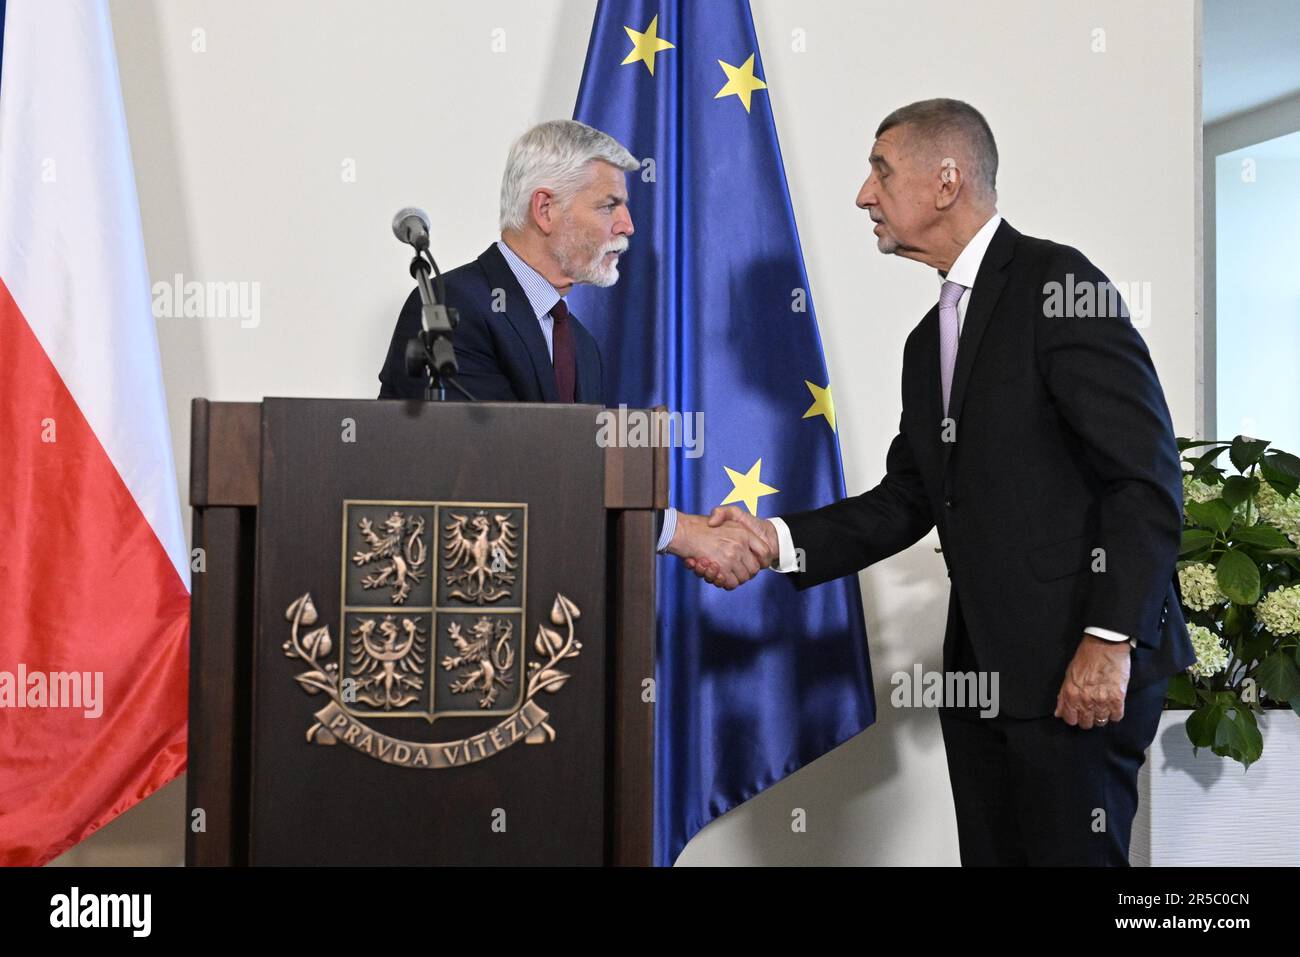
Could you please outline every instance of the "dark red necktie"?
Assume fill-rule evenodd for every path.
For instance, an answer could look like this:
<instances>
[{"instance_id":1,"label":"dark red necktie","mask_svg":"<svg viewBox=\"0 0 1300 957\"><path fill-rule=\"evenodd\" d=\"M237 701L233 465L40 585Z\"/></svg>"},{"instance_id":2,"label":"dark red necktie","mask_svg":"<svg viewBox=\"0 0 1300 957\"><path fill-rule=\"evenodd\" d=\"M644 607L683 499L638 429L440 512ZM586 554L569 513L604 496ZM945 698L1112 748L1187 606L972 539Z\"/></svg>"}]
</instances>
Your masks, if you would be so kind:
<instances>
[{"instance_id":1,"label":"dark red necktie","mask_svg":"<svg viewBox=\"0 0 1300 957\"><path fill-rule=\"evenodd\" d=\"M572 404L575 400L576 366L576 352L569 311L564 301L560 300L555 304L550 313L554 320L552 343L553 361L558 401Z\"/></svg>"}]
</instances>

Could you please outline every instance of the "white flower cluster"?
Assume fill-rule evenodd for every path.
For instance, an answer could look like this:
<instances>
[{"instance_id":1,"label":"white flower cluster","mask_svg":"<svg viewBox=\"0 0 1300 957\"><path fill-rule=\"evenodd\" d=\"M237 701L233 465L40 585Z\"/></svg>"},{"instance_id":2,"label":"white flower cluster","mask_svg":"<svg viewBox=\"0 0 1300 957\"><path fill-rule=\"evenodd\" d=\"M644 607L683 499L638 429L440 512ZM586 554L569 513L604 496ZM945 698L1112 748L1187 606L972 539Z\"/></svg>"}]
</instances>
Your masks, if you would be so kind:
<instances>
[{"instance_id":1,"label":"white flower cluster","mask_svg":"<svg viewBox=\"0 0 1300 957\"><path fill-rule=\"evenodd\" d=\"M1274 636L1300 634L1300 584L1274 590L1259 601L1255 608L1257 620Z\"/></svg>"},{"instance_id":2,"label":"white flower cluster","mask_svg":"<svg viewBox=\"0 0 1300 957\"><path fill-rule=\"evenodd\" d=\"M1211 485L1194 478L1188 473L1184 473L1183 479L1184 497L1184 513L1189 502L1203 503L1220 497L1223 490L1222 485ZM1242 502L1233 508L1233 521L1244 524L1254 524L1258 518L1256 510L1248 509L1248 502Z\"/></svg>"},{"instance_id":3,"label":"white flower cluster","mask_svg":"<svg viewBox=\"0 0 1300 957\"><path fill-rule=\"evenodd\" d=\"M1300 547L1300 490L1284 498L1267 482L1261 479L1260 488L1253 500L1254 507L1245 501L1234 508L1234 520L1252 525L1262 521L1276 528L1288 537L1296 547ZM1203 503L1221 496L1222 486L1207 484L1185 472L1183 476L1184 510L1189 502Z\"/></svg>"},{"instance_id":4,"label":"white flower cluster","mask_svg":"<svg viewBox=\"0 0 1300 957\"><path fill-rule=\"evenodd\" d=\"M1284 499L1268 482L1261 482L1261 487L1255 499L1260 518L1265 522L1283 532L1296 546L1300 548L1300 492L1295 492Z\"/></svg>"},{"instance_id":5,"label":"white flower cluster","mask_svg":"<svg viewBox=\"0 0 1300 957\"><path fill-rule=\"evenodd\" d=\"M1194 611L1206 611L1228 600L1218 587L1215 570L1211 565L1204 563L1194 563L1177 570L1183 605Z\"/></svg>"},{"instance_id":6,"label":"white flower cluster","mask_svg":"<svg viewBox=\"0 0 1300 957\"><path fill-rule=\"evenodd\" d=\"M1215 634L1203 626L1192 624L1187 627L1196 655L1196 661L1186 670L1195 677L1209 678L1223 671L1227 666L1230 656L1229 651Z\"/></svg>"},{"instance_id":7,"label":"white flower cluster","mask_svg":"<svg viewBox=\"0 0 1300 957\"><path fill-rule=\"evenodd\" d=\"M1206 502L1219 496L1219 487L1211 486L1193 477L1188 473L1183 474L1184 502Z\"/></svg>"}]
</instances>

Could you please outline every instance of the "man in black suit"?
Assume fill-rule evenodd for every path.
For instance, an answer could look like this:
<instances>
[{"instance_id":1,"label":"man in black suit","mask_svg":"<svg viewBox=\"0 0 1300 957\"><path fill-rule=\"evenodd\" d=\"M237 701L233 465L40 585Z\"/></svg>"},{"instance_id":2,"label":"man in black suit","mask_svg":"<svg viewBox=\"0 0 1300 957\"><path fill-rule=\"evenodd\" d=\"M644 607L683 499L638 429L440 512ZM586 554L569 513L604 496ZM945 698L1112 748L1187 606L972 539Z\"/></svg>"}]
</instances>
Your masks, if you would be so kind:
<instances>
[{"instance_id":1,"label":"man in black suit","mask_svg":"<svg viewBox=\"0 0 1300 957\"><path fill-rule=\"evenodd\" d=\"M446 304L460 313L453 339L459 367L457 381L478 401L604 403L603 365L595 338L568 309L565 297L576 283L611 287L619 277L617 263L634 231L628 207L625 173L640 168L635 158L611 136L574 120L557 120L541 123L523 134L511 147L502 181L500 203L500 237L475 260L444 274ZM733 521L711 529L702 517L669 510L659 515L659 553L706 555L733 580L744 581L758 572L766 544L750 530ZM418 289L411 292L400 313L381 373L379 399L423 399L428 379L407 373L404 350L421 328L421 303ZM450 400L463 398L455 389L446 390Z\"/></svg>"},{"instance_id":2,"label":"man in black suit","mask_svg":"<svg viewBox=\"0 0 1300 957\"><path fill-rule=\"evenodd\" d=\"M940 712L964 864L1126 864L1139 768L1155 733L1168 679L1195 661L1173 583L1182 523L1181 468L1167 405L1146 346L1106 277L1076 249L1021 234L996 213L996 146L983 115L959 100L928 100L902 107L881 122L857 205L871 213L879 250L927 263L941 274L940 300L910 333L904 348L901 422L878 487L816 510L763 521L729 505L710 518L749 523L800 590L851 573L909 547L937 526L951 584L944 652L944 672L996 672L1000 697L996 717L948 700ZM716 565L704 559L687 563L716 584L734 585Z\"/></svg>"}]
</instances>

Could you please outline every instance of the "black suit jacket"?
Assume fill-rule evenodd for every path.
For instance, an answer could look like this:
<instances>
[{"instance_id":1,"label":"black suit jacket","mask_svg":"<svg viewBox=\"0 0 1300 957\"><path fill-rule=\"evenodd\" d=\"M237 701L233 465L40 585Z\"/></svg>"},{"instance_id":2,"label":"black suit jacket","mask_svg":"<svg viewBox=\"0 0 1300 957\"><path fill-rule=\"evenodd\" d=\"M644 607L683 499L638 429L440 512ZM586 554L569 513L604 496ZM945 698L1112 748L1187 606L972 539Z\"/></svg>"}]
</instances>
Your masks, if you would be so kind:
<instances>
[{"instance_id":1,"label":"black suit jacket","mask_svg":"<svg viewBox=\"0 0 1300 957\"><path fill-rule=\"evenodd\" d=\"M875 489L820 509L785 516L795 547L804 551L804 572L792 576L800 589L860 570L913 544L937 526L951 584L944 668L952 666L958 608L980 669L998 672L1001 710L1015 718L1052 715L1063 676L1087 626L1106 628L1135 637L1129 687L1139 689L1184 669L1195 660L1174 585L1182 522L1181 467L1168 409L1145 343L1125 314L1115 318L1051 318L1045 312L1046 283L1105 282L1105 276L1076 249L1020 234L1003 220L995 232L973 285L959 341L949 412L956 425L956 441L944 442L937 303L913 330L904 345L901 427L888 452L885 477Z\"/></svg>"},{"instance_id":2,"label":"black suit jacket","mask_svg":"<svg viewBox=\"0 0 1300 957\"><path fill-rule=\"evenodd\" d=\"M486 401L557 402L554 370L541 326L523 290L495 242L474 261L444 273L447 304L460 312L453 339L459 366L458 380L476 399ZM422 328L419 289L412 291L401 310L379 378L381 382L380 399L423 399L427 377L414 378L406 372L405 345ZM595 339L571 313L577 365L576 402L604 405L602 362ZM463 398L453 387L446 390L448 399Z\"/></svg>"}]
</instances>

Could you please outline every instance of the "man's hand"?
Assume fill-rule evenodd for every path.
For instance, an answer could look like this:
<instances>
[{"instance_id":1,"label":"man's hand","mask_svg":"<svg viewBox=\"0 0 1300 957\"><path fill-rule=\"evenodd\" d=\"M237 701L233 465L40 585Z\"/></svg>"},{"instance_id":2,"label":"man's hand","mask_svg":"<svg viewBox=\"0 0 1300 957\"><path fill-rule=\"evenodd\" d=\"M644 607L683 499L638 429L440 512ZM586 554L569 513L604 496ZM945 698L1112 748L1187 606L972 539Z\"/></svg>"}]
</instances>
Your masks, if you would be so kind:
<instances>
[{"instance_id":1,"label":"man's hand","mask_svg":"<svg viewBox=\"0 0 1300 957\"><path fill-rule=\"evenodd\" d=\"M1055 715L1064 719L1068 724L1088 729L1122 719L1130 669L1130 645L1126 642L1111 642L1085 633L1068 668L1059 693Z\"/></svg>"},{"instance_id":2,"label":"man's hand","mask_svg":"<svg viewBox=\"0 0 1300 957\"><path fill-rule=\"evenodd\" d=\"M745 524L735 521L706 519L702 516L679 512L676 530L667 548L668 553L682 558L697 575L720 587L731 590L748 581L773 560L776 546L774 529L771 550L766 539Z\"/></svg>"},{"instance_id":3,"label":"man's hand","mask_svg":"<svg viewBox=\"0 0 1300 957\"><path fill-rule=\"evenodd\" d=\"M779 544L775 528L770 521L758 518L736 506L719 506L711 512L707 523L711 529L733 525L743 528L763 543L761 550L754 549L754 554L761 562L762 567L769 567L779 556ZM720 587L726 587L722 568L706 556L692 556L687 558L686 565L698 576Z\"/></svg>"}]
</instances>

